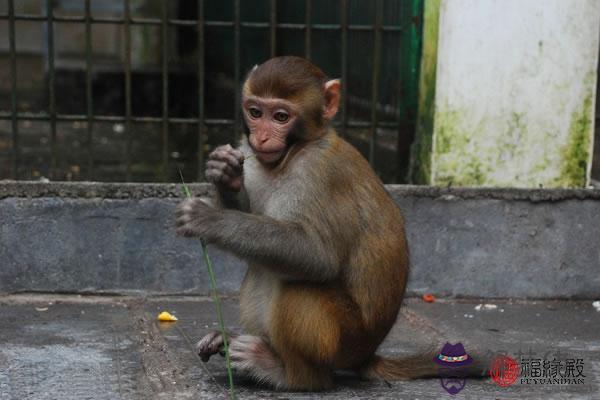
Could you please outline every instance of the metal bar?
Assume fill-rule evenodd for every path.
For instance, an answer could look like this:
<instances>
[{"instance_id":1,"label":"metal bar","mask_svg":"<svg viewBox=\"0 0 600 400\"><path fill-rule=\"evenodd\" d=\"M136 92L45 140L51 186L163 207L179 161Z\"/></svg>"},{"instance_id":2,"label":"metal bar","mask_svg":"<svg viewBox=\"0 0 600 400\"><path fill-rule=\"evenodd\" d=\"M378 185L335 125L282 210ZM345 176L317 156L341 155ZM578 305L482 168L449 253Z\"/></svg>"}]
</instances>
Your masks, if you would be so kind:
<instances>
[{"instance_id":1,"label":"metal bar","mask_svg":"<svg viewBox=\"0 0 600 400\"><path fill-rule=\"evenodd\" d=\"M306 0L305 23L305 58L311 60L311 35L312 33L311 28L311 24L312 4L311 0Z\"/></svg>"},{"instance_id":2,"label":"metal bar","mask_svg":"<svg viewBox=\"0 0 600 400\"><path fill-rule=\"evenodd\" d=\"M131 120L132 116L132 89L131 66L131 26L130 22L131 18L130 4L130 0L124 0L124 26L125 66L124 64L125 72L125 131L127 136L126 141L126 181L132 181L132 148L133 136Z\"/></svg>"},{"instance_id":3,"label":"metal bar","mask_svg":"<svg viewBox=\"0 0 600 400\"><path fill-rule=\"evenodd\" d=\"M9 43L11 87L11 114L12 142L12 176L16 181L19 177L20 151L19 144L18 121L17 96L17 78L16 55L16 39L14 14L14 0L8 0L9 24Z\"/></svg>"},{"instance_id":4,"label":"metal bar","mask_svg":"<svg viewBox=\"0 0 600 400\"><path fill-rule=\"evenodd\" d=\"M18 121L50 121L51 117L48 113L42 113L20 112L17 118ZM87 121L87 115L83 114L56 114L55 120L61 122ZM126 117L117 115L94 115L92 118L94 122L125 122ZM206 126L235 125L235 119L213 119L205 118L204 122ZM135 123L159 123L163 121L162 117L139 116L139 117L132 116L131 121ZM170 117L168 120L169 124L198 124L199 118L186 118ZM348 127L355 127L368 128L372 126L370 121L362 121L350 120L346 123ZM397 122L378 121L378 126L384 128L397 128ZM0 120L11 120L13 117L12 112L0 112ZM334 122L333 126L340 126L340 122Z\"/></svg>"},{"instance_id":5,"label":"metal bar","mask_svg":"<svg viewBox=\"0 0 600 400\"><path fill-rule=\"evenodd\" d=\"M47 32L48 58L48 75L49 79L48 83L49 95L49 107L48 111L50 116L51 146L51 161L49 173L49 177L53 179L55 175L55 170L57 166L58 160L57 135L56 132L56 115L55 92L55 76L54 53L54 31L53 8L53 0L46 0Z\"/></svg>"},{"instance_id":6,"label":"metal bar","mask_svg":"<svg viewBox=\"0 0 600 400\"><path fill-rule=\"evenodd\" d=\"M276 54L276 36L277 24L276 20L277 14L277 0L271 0L270 11L270 56L275 58Z\"/></svg>"},{"instance_id":7,"label":"metal bar","mask_svg":"<svg viewBox=\"0 0 600 400\"><path fill-rule=\"evenodd\" d=\"M397 165L396 182L405 182L410 180L410 162L405 161L410 159L410 144L414 142L418 97L418 81L421 58L421 35L424 0L412 0L406 3L407 7L402 7L401 21L404 25L408 21L406 32L400 35L400 50L398 63L399 67L397 95L398 99L398 108L397 149L396 153Z\"/></svg>"},{"instance_id":8,"label":"metal bar","mask_svg":"<svg viewBox=\"0 0 600 400\"><path fill-rule=\"evenodd\" d=\"M240 132L240 105L241 101L240 96L240 38L241 28L240 5L240 0L234 0L234 42L234 80L235 88L234 92L235 96L234 107L234 118L235 122L234 131L234 137L237 142Z\"/></svg>"},{"instance_id":9,"label":"metal bar","mask_svg":"<svg viewBox=\"0 0 600 400\"><path fill-rule=\"evenodd\" d=\"M375 152L377 145L377 131L378 121L377 106L379 91L380 68L381 60L381 47L382 35L381 30L383 15L383 0L376 0L375 6L376 8L374 38L373 64L372 81L372 87L371 97L372 101L371 108L371 131L369 147L369 161L373 167L375 164Z\"/></svg>"},{"instance_id":10,"label":"metal bar","mask_svg":"<svg viewBox=\"0 0 600 400\"><path fill-rule=\"evenodd\" d=\"M204 156L207 132L205 125L205 88L204 84L205 74L205 50L204 21L204 0L198 0L198 18L197 22L198 40L198 147L197 152L198 164L196 180L204 180L205 164L205 156Z\"/></svg>"},{"instance_id":11,"label":"metal bar","mask_svg":"<svg viewBox=\"0 0 600 400\"><path fill-rule=\"evenodd\" d=\"M51 117L48 113L41 113L21 112L18 116L18 121L50 121ZM56 114L55 119L60 122L71 121L80 121L85 122L88 117L86 114ZM121 115L93 115L92 119L96 122L125 122L126 117ZM145 122L158 123L162 121L162 117L156 117L142 116L138 117L132 116L131 121L136 123L139 122ZM197 124L199 120L196 118L177 118L173 117L168 119L169 123L174 123ZM230 124L234 124L234 120L224 119L211 119L204 121L208 124L221 124L226 122ZM0 120L11 120L13 116L11 112L0 112Z\"/></svg>"},{"instance_id":12,"label":"metal bar","mask_svg":"<svg viewBox=\"0 0 600 400\"><path fill-rule=\"evenodd\" d=\"M93 107L92 79L91 72L92 66L91 17L91 11L90 0L85 0L85 15L86 19L85 34L85 46L86 68L86 94L87 116L87 153L88 171L87 176L89 180L93 180L94 175L93 170Z\"/></svg>"},{"instance_id":13,"label":"metal bar","mask_svg":"<svg viewBox=\"0 0 600 400\"><path fill-rule=\"evenodd\" d=\"M341 75L342 83L341 87L342 91L342 103L341 118L342 136L347 136L347 121L348 123L347 106L348 81L347 66L348 40L348 0L341 0L340 4L341 6L340 14L341 30Z\"/></svg>"},{"instance_id":14,"label":"metal bar","mask_svg":"<svg viewBox=\"0 0 600 400\"><path fill-rule=\"evenodd\" d=\"M405 70L404 66L406 61L403 51L398 51L398 66L396 95L397 97L397 119L398 127L396 133L396 164L395 183L399 183L404 177L403 165L406 159L410 159L410 153L407 158L406 155L403 151L406 135L405 129L402 125L404 118L404 112L406 108L405 102L403 100L403 86L405 78ZM406 3L399 5L399 18L401 23L406 20L407 17L406 8L402 6L408 4ZM399 41L398 49L402 50L405 48L404 43L405 41L403 35L398 35ZM410 6L411 10L408 16L412 20L414 1L410 1ZM412 30L411 28L404 35L410 35Z\"/></svg>"},{"instance_id":15,"label":"metal bar","mask_svg":"<svg viewBox=\"0 0 600 400\"><path fill-rule=\"evenodd\" d=\"M162 19L163 23L161 28L162 40L162 144L162 177L165 182L168 177L168 134L169 122L168 118L169 112L169 87L168 64L168 31L169 27L167 23L168 11L168 1L162 1Z\"/></svg>"},{"instance_id":16,"label":"metal bar","mask_svg":"<svg viewBox=\"0 0 600 400\"><path fill-rule=\"evenodd\" d=\"M162 19L150 18L131 17L129 22L133 25L152 25L159 26L163 24ZM92 17L91 23L96 24L124 24L125 20L123 18L105 17ZM54 22L75 23L85 23L85 17L79 16L54 16ZM305 30L308 26L303 23L280 23L276 24L276 29L284 29ZM15 21L21 20L32 21L46 21L46 17L41 15L21 14L15 14ZM174 26L184 26L195 27L198 21L192 20L167 19L167 24ZM244 28L256 28L267 29L271 28L271 22L241 22L240 26ZM310 23L311 30L341 30L341 24L314 24ZM205 21L205 27L235 27L235 21ZM353 24L348 26L348 30L353 31L372 31L376 28L372 25ZM406 27L404 26L386 25L382 25L380 29L384 32L402 32ZM0 15L0 20L9 20L9 15Z\"/></svg>"},{"instance_id":17,"label":"metal bar","mask_svg":"<svg viewBox=\"0 0 600 400\"><path fill-rule=\"evenodd\" d=\"M371 122L369 121L358 121L348 120L346 124L349 127L356 127L369 128L373 126ZM394 128L398 125L394 122L390 122L378 121L377 127L387 128Z\"/></svg>"}]
</instances>

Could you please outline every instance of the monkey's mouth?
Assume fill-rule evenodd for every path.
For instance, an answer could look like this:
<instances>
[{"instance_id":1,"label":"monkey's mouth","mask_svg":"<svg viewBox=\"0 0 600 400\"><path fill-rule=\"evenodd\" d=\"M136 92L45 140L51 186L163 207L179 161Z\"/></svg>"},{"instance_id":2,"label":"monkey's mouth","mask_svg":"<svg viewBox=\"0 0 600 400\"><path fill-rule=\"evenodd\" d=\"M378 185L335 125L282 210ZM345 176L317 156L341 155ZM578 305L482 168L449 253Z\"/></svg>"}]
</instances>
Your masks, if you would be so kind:
<instances>
[{"instance_id":1,"label":"monkey's mouth","mask_svg":"<svg viewBox=\"0 0 600 400\"><path fill-rule=\"evenodd\" d=\"M253 149L254 152L259 160L260 160L267 163L273 163L277 161L281 158L283 154L283 150L271 151L260 151L256 149Z\"/></svg>"}]
</instances>

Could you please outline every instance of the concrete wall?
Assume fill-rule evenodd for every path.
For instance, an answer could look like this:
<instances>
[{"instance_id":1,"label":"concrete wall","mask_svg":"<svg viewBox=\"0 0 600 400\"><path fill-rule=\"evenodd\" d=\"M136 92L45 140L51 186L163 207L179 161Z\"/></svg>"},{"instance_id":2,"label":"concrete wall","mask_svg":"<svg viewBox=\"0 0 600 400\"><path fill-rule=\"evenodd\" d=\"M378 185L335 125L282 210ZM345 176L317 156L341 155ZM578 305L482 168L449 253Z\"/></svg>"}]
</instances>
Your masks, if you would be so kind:
<instances>
[{"instance_id":1,"label":"concrete wall","mask_svg":"<svg viewBox=\"0 0 600 400\"><path fill-rule=\"evenodd\" d=\"M600 223L600 190L443 189L429 187L387 186L406 216L412 266L409 288L411 294L433 293L439 296L517 297L540 298L600 298ZM80 184L0 183L0 293L21 291L108 292L144 292L208 294L209 284L198 241L176 237L173 228L173 212L181 194L179 185L133 184ZM220 288L225 293L235 293L243 276L245 266L239 260L215 248L210 248ZM196 195L208 194L208 185L190 185Z\"/></svg>"},{"instance_id":2,"label":"concrete wall","mask_svg":"<svg viewBox=\"0 0 600 400\"><path fill-rule=\"evenodd\" d=\"M420 88L422 99L434 98L430 107L421 107L420 141L416 160L423 165L415 176L421 182L437 185L472 186L549 187L585 187L589 181L593 143L594 108L598 59L600 19L600 2L593 0L438 0L426 3L423 72L431 78L423 81ZM436 58L436 69L426 68ZM434 56L431 48L438 49Z\"/></svg>"}]
</instances>

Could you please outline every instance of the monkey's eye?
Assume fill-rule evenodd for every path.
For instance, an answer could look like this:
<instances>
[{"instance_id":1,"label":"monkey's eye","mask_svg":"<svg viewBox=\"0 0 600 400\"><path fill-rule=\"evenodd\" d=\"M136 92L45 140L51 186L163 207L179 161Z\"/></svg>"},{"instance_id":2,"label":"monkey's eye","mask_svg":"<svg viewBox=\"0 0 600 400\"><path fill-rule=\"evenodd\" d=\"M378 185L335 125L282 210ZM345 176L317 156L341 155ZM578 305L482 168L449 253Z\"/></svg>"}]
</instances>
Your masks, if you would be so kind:
<instances>
[{"instance_id":1,"label":"monkey's eye","mask_svg":"<svg viewBox=\"0 0 600 400\"><path fill-rule=\"evenodd\" d=\"M262 116L262 112L259 108L255 107L250 107L248 110L249 113L252 118L259 118Z\"/></svg>"},{"instance_id":2,"label":"monkey's eye","mask_svg":"<svg viewBox=\"0 0 600 400\"><path fill-rule=\"evenodd\" d=\"M283 123L287 122L289 118L289 114L286 114L288 113L281 111L277 111L273 116L274 119L279 122Z\"/></svg>"}]
</instances>

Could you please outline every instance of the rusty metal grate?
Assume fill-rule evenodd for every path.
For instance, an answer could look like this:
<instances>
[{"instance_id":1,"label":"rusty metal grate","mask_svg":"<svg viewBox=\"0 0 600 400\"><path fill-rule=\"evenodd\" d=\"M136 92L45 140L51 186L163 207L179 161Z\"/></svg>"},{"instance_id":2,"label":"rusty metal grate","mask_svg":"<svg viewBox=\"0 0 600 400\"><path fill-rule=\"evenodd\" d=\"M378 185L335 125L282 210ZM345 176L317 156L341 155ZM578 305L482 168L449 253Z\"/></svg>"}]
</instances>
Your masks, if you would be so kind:
<instances>
[{"instance_id":1,"label":"rusty metal grate","mask_svg":"<svg viewBox=\"0 0 600 400\"><path fill-rule=\"evenodd\" d=\"M407 126L405 113L398 111L396 121L381 121L379 117L379 88L382 84L381 67L383 36L386 32L402 32L406 25L384 25L384 0L375 0L374 20L369 24L350 24L348 15L350 0L339 0L339 23L313 23L316 8L313 0L305 0L304 23L285 23L277 21L278 0L268 0L270 9L268 22L248 22L241 19L241 0L233 0L233 20L207 20L204 13L206 0L197 0L197 16L193 19L170 18L166 1L162 1L161 18L136 17L131 15L130 0L123 0L122 17L98 17L92 15L90 0L83 0L85 9L82 16L55 15L53 1L45 1L45 15L16 14L14 0L7 0L7 13L0 15L0 22L8 22L8 57L10 64L10 110L0 110L0 120L10 121L11 137L11 159L10 178L21 179L21 151L19 127L19 121L42 121L49 124L49 177L53 178L58 167L59 155L57 144L57 122L86 122L85 148L87 163L86 180L94 177L93 141L96 123L107 122L124 124L127 137L124 161L126 181L132 181L132 137L129 133L133 123L155 123L161 125L160 180L169 180L169 126L180 124L194 124L197 128L196 170L194 174L198 181L202 179L208 129L214 126L230 126L239 132L241 122L240 109L240 82L242 73L240 59L242 29L253 29L267 31L269 36L268 45L271 57L276 55L279 32L287 30L304 32L304 56L312 59L314 31L339 31L341 78L343 82L347 82L350 53L348 34L355 31L369 32L373 35L372 72L370 77L363 78L371 84L370 103L369 119L351 119L348 110L348 98L347 85L343 85L342 104L339 116L335 122L341 134L346 135L349 128L363 128L369 131L367 158L372 163L376 162L376 149L378 145L378 129L383 128L394 130ZM124 80L125 106L122 114L101 115L94 112L94 101L92 80L93 68L92 27L97 24L116 24L124 26ZM18 110L17 70L16 21L37 21L46 25L47 69L47 108L41 112L26 112ZM57 112L57 98L55 76L55 27L56 23L78 24L85 26L85 113L71 114ZM160 64L162 107L160 116L147 116L133 115L132 108L132 43L131 34L132 26L154 26L160 29ZM236 111L233 118L207 118L205 106L205 32L212 27L233 29L233 47L231 51L234 64L233 78L235 86L235 102L231 105ZM179 117L170 115L169 102L170 83L169 78L168 41L170 27L191 27L197 30L197 90L198 102L197 115L193 117ZM408 22L413 23L420 14L421 0L410 0L414 16Z\"/></svg>"}]
</instances>

